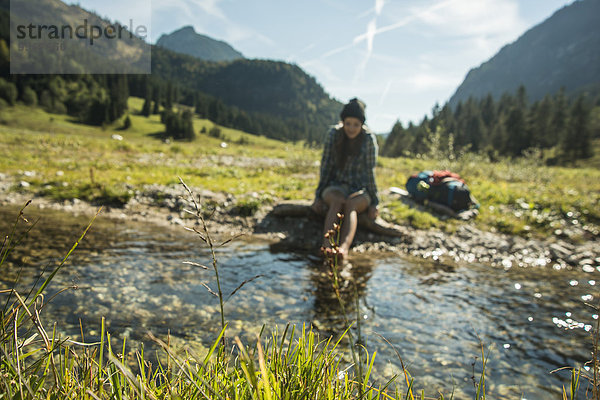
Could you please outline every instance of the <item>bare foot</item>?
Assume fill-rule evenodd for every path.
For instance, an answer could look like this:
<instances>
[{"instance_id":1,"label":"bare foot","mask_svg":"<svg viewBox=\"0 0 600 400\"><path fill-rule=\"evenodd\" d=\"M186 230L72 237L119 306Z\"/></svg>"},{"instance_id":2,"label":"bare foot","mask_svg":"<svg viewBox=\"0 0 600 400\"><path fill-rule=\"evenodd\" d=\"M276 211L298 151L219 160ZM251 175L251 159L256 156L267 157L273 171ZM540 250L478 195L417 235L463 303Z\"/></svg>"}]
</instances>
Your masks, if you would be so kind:
<instances>
[{"instance_id":1,"label":"bare foot","mask_svg":"<svg viewBox=\"0 0 600 400\"><path fill-rule=\"evenodd\" d=\"M333 259L338 267L341 267L344 263L348 255L348 250L341 247L340 247L335 250L332 251L333 257Z\"/></svg>"},{"instance_id":2,"label":"bare foot","mask_svg":"<svg viewBox=\"0 0 600 400\"><path fill-rule=\"evenodd\" d=\"M348 255L348 250L341 247L337 248L333 248L328 246L323 246L320 248L320 252L325 259L326 260L335 262L339 266L341 266Z\"/></svg>"},{"instance_id":3,"label":"bare foot","mask_svg":"<svg viewBox=\"0 0 600 400\"><path fill-rule=\"evenodd\" d=\"M349 250L344 247L340 247L337 252L339 257L340 262L341 261L345 260L348 256Z\"/></svg>"}]
</instances>

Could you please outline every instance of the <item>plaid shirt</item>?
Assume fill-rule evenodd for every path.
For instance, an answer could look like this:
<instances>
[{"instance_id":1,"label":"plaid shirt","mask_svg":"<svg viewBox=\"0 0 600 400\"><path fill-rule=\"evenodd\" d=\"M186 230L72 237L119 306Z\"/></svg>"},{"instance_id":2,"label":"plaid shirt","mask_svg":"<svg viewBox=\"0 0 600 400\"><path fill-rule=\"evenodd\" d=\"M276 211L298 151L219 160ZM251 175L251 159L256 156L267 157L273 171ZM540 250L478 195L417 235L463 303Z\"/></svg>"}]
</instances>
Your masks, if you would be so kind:
<instances>
[{"instance_id":1,"label":"plaid shirt","mask_svg":"<svg viewBox=\"0 0 600 400\"><path fill-rule=\"evenodd\" d=\"M342 170L338 169L335 164L334 151L334 143L337 129L333 127L326 137L320 170L320 180L316 192L316 198L320 198L325 188L332 185L348 185L352 193L360 190L365 189L371 198L371 205L378 205L379 201L377 188L374 173L378 149L377 142L374 134L367 130L365 132L366 136L362 144L360 151L356 157L350 157Z\"/></svg>"}]
</instances>

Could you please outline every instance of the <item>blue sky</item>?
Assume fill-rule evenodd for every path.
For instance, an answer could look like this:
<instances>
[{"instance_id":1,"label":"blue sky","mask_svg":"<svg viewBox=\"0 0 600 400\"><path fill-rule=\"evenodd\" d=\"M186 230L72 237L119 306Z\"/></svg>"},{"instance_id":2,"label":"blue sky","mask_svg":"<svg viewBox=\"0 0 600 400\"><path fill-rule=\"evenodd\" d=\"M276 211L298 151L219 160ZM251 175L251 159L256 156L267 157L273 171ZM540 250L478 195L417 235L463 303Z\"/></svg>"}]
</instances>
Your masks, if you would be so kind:
<instances>
[{"instance_id":1,"label":"blue sky","mask_svg":"<svg viewBox=\"0 0 600 400\"><path fill-rule=\"evenodd\" d=\"M135 23L150 26L150 40L153 44L162 33L169 33L186 25L192 25L197 32L225 41L249 58L281 60L297 64L316 79L332 97L345 102L356 95L367 103L367 124L378 133L389 132L395 121L399 120L405 125L410 121L417 123L430 112L436 102L441 105L449 99L470 69L488 60L504 45L514 41L527 30L574 0L312 0L298 1L274 0L90 0L78 0L79 5L124 23L132 19Z\"/></svg>"}]
</instances>

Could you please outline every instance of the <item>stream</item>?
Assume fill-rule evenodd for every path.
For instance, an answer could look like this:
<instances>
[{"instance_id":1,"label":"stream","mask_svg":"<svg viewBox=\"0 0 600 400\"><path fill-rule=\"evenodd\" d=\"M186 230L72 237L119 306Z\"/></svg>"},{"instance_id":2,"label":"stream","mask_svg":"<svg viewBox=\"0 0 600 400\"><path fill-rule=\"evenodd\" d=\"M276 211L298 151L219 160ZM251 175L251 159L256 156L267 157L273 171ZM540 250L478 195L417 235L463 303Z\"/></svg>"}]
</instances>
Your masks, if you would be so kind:
<instances>
[{"instance_id":1,"label":"stream","mask_svg":"<svg viewBox=\"0 0 600 400\"><path fill-rule=\"evenodd\" d=\"M475 263L458 265L418 261L392 254L365 254L351 258L351 266L340 272L349 285L343 297L348 304L354 304L351 281L356 282L362 330L369 354L377 351L375 364L376 378L379 382L401 373L399 357L382 336L395 347L416 382L414 387L435 398L440 390L448 399L453 389L456 398L474 398L473 374L477 378L481 370L481 346L488 357L486 372L486 394L495 399L528 399L557 398L570 381L570 369L551 372L563 367L580 367L591 358L592 343L591 334L597 323L598 312L584 303L599 304L600 267L554 269L550 267L512 268L492 267ZM216 291L214 272L184 262L192 262L212 266L210 252L196 235L183 229L157 227L141 223L112 220L100 216L48 288L46 298L66 287L72 287L54 298L42 312L42 321L49 327L55 320L60 332L80 340L80 323L88 341L97 340L102 317L106 318L107 330L119 341L126 337L129 349L148 342L147 331L163 339L170 333L171 344L201 351L211 345L220 330L219 301L202 284ZM319 259L311 255L271 251L270 244L246 238L240 238L216 249L223 293L228 297L225 308L229 337L239 336L253 342L264 324L268 333L277 326L281 332L289 322L298 328L311 324L324 336L342 333L344 324L339 304L333 293L330 280ZM82 233L90 218L32 208L26 213L30 222L39 219L27 237L11 254L0 270L0 288L11 288L20 272L17 289L23 292L31 288L45 267L48 272L56 267ZM9 234L19 210L13 207L0 208L0 233ZM585 398L586 381L581 378L580 395ZM243 281L249 281L229 297ZM403 394L403 377L398 381Z\"/></svg>"}]
</instances>

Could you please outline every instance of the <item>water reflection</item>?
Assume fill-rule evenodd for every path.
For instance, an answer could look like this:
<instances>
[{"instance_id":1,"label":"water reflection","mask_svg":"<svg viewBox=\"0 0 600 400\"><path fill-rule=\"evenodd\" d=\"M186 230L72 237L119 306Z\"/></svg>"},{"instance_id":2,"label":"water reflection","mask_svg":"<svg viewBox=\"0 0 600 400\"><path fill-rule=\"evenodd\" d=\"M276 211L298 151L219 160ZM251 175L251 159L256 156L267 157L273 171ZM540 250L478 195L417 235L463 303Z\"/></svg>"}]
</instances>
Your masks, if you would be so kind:
<instances>
[{"instance_id":1,"label":"water reflection","mask_svg":"<svg viewBox=\"0 0 600 400\"><path fill-rule=\"evenodd\" d=\"M344 321L344 317L340 303L333 288L333 275L330 267L319 259L307 266L312 272L311 276L314 314L312 322L322 334L328 336L333 335L338 337L347 327ZM339 284L339 294L347 316L351 321L355 321L357 313L356 307L357 303L365 308L367 307L365 297L368 283L376 263L372 258L361 256L363 257L353 257L350 261L339 266L338 270ZM359 310L360 317L368 316L364 310Z\"/></svg>"},{"instance_id":2,"label":"water reflection","mask_svg":"<svg viewBox=\"0 0 600 400\"><path fill-rule=\"evenodd\" d=\"M480 338L486 350L491 349L486 384L489 396L496 398L556 398L562 386L567 384L569 372L549 373L560 367L582 365L590 356L590 340L586 327L596 323L598 312L584 304L586 300L597 301L598 270L502 269L475 264L451 265L417 262L394 256L381 259L357 257L342 275L356 282L362 326L369 350L378 352L376 360L377 379L388 378L401 371L396 354L378 335L382 335L396 347L416 381L416 387L435 397L437 389L449 394L455 381L455 398L473 397L473 363L480 354ZM163 339L170 331L172 343L200 351L210 345L221 328L217 299L204 288L203 283L215 289L213 273L182 262L189 261L210 265L210 256L194 234L99 218L49 289L50 295L67 286L78 287L60 295L43 311L42 320L47 324L57 321L62 332L78 338L80 320L89 342L97 339L101 318L106 317L108 329L116 339L127 338L133 348L143 340L148 329ZM243 282L258 276L227 299L225 311L230 327L229 334L253 340L265 323L268 331L276 325L312 323L322 332L337 334L344 329L338 302L331 289L331 281L317 259L303 254L270 252L267 244L238 241L217 250L223 291L227 297ZM0 273L0 287L10 286L22 266L20 290L29 289L45 266L55 267L82 232L89 218L74 218L70 215L46 213L24 243L25 249L16 251ZM351 315L356 315L353 286L349 284L341 293ZM0 231L6 232L16 210L0 210Z\"/></svg>"}]
</instances>

